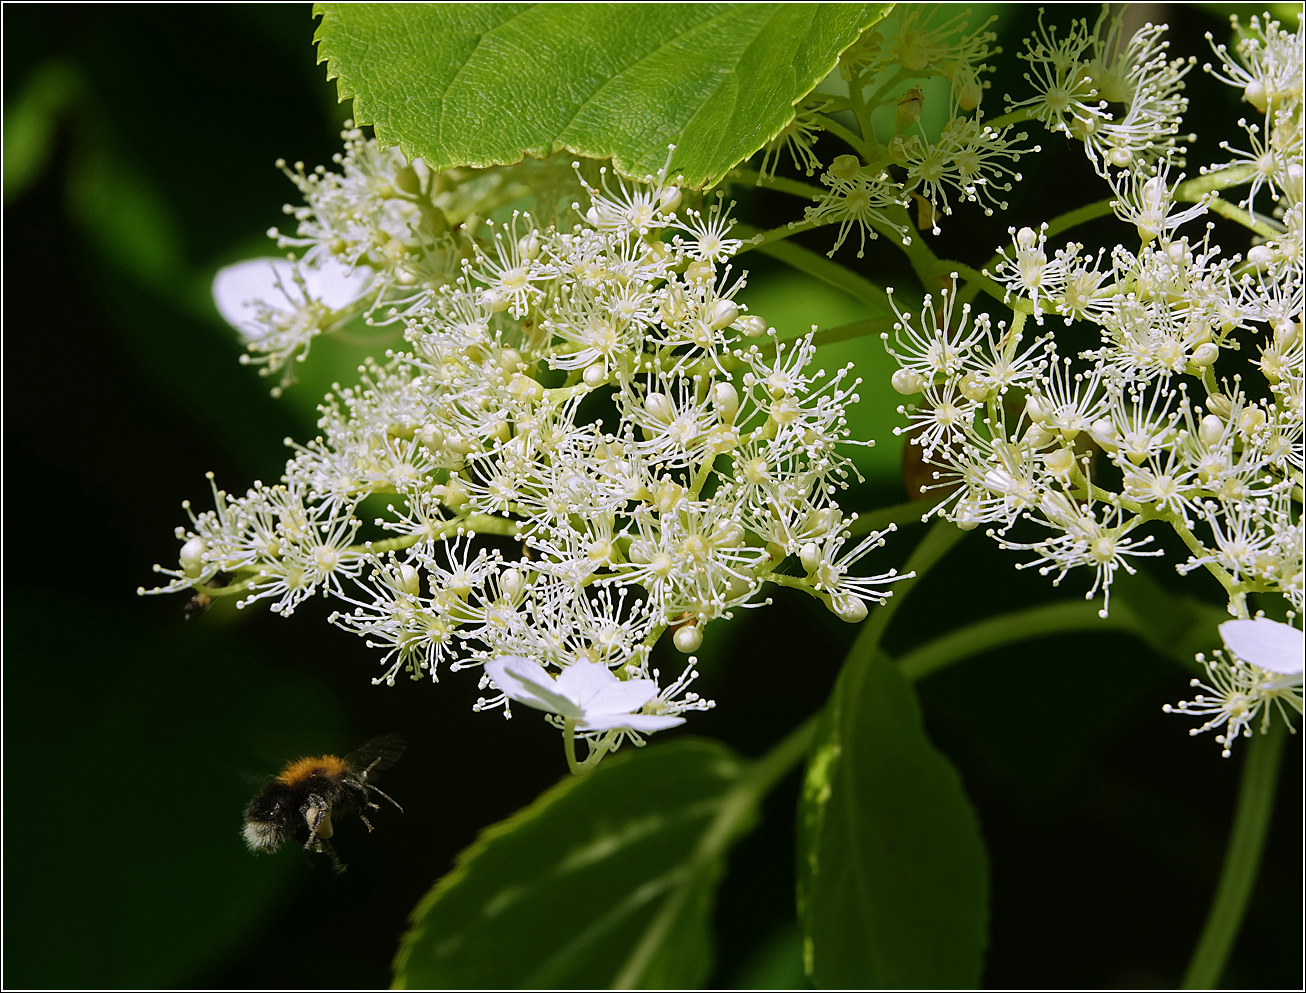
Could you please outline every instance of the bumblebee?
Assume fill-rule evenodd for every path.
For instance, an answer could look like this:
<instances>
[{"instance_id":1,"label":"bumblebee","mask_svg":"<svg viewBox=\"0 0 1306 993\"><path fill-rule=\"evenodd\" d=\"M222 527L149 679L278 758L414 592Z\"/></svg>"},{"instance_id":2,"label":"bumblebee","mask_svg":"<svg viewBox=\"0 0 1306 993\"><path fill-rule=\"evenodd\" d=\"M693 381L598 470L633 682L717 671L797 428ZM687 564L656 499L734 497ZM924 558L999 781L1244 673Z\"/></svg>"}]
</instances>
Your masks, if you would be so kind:
<instances>
[{"instance_id":1,"label":"bumblebee","mask_svg":"<svg viewBox=\"0 0 1306 993\"><path fill-rule=\"evenodd\" d=\"M243 838L252 852L275 852L289 837L303 841L304 850L328 854L334 872L339 873L345 870L330 841L334 834L333 815L356 813L370 831L374 829L366 814L367 809L381 809L370 798L373 793L385 799L402 812L399 804L370 782L371 777L392 765L406 751L406 743L400 735L391 733L373 738L343 758L327 755L294 759L251 800L244 813Z\"/></svg>"}]
</instances>

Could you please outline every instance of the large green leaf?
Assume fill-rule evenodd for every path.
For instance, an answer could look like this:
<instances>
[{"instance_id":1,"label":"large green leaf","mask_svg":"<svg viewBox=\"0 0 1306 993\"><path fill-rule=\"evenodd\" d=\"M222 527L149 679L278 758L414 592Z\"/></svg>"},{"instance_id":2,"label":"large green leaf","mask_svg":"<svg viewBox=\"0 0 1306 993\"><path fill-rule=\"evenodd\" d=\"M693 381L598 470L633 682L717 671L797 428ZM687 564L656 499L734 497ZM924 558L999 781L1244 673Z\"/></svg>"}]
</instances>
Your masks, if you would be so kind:
<instances>
[{"instance_id":1,"label":"large green leaf","mask_svg":"<svg viewBox=\"0 0 1306 993\"><path fill-rule=\"evenodd\" d=\"M973 988L979 985L987 918L987 865L976 819L953 768L926 738L914 692L891 661L878 652L872 657L853 655L846 664L816 731L799 810L799 910L807 972L816 986L824 988Z\"/></svg>"},{"instance_id":2,"label":"large green leaf","mask_svg":"<svg viewBox=\"0 0 1306 993\"><path fill-rule=\"evenodd\" d=\"M677 145L673 166L693 188L709 185L777 134L794 116L794 105L834 68L839 53L886 13L892 4L689 4L318 4L314 10L323 17L315 37L342 100L353 98L357 122L375 126L378 138L437 168L504 164L565 149L592 158L612 158L618 171L638 177L655 173L666 161L668 144Z\"/></svg>"},{"instance_id":3,"label":"large green leaf","mask_svg":"<svg viewBox=\"0 0 1306 993\"><path fill-rule=\"evenodd\" d=\"M418 906L396 959L397 988L696 988L706 980L711 962L709 916L727 845L752 823L759 794L745 764L724 747L711 741L685 740L611 758L587 777L566 779L521 812L486 830Z\"/></svg>"}]
</instances>

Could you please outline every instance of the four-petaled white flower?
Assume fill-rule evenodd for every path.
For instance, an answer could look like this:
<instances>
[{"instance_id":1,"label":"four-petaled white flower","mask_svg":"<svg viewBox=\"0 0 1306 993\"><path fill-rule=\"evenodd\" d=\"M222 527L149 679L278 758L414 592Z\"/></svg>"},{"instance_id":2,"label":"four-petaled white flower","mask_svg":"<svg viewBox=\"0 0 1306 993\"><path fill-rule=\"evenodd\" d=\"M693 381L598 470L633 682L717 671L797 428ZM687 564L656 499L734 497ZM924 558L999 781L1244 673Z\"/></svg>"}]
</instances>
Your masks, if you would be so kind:
<instances>
[{"instance_id":1,"label":"four-petaled white flower","mask_svg":"<svg viewBox=\"0 0 1306 993\"><path fill-rule=\"evenodd\" d=\"M520 656L502 656L485 663L485 670L497 686L512 700L575 721L576 730L593 731L624 729L647 732L665 729L685 722L680 716L637 713L658 694L658 685L650 679L621 680L602 663L577 661L569 665L555 678L536 662Z\"/></svg>"}]
</instances>

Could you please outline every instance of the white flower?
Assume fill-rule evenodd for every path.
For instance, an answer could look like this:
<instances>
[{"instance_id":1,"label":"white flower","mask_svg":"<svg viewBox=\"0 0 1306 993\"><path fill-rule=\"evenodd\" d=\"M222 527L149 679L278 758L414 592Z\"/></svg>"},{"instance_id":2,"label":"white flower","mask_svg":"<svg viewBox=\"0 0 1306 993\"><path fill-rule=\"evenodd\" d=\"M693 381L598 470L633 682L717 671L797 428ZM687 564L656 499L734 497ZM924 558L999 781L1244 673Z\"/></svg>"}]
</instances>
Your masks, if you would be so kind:
<instances>
[{"instance_id":1,"label":"white flower","mask_svg":"<svg viewBox=\"0 0 1306 993\"><path fill-rule=\"evenodd\" d=\"M213 300L221 316L239 332L248 351L241 361L260 365L262 374L269 375L283 370L282 387L293 382L291 362L304 360L314 337L348 317L346 309L367 293L372 277L370 271L350 268L329 258L316 267L281 259L253 259L223 268L215 276L212 286Z\"/></svg>"},{"instance_id":2,"label":"white flower","mask_svg":"<svg viewBox=\"0 0 1306 993\"><path fill-rule=\"evenodd\" d=\"M1288 625L1262 617L1251 620L1232 620L1219 625L1229 659L1224 659L1219 651L1211 661L1198 655L1206 671L1207 682L1194 678L1190 685L1205 691L1175 706L1166 705L1162 711L1208 717L1206 723L1190 731L1190 736L1214 729L1224 729L1215 737L1227 759L1238 737L1251 737L1253 723L1260 717L1260 733L1266 733L1274 709L1292 732L1291 714L1302 714L1303 632Z\"/></svg>"},{"instance_id":3,"label":"white flower","mask_svg":"<svg viewBox=\"0 0 1306 993\"><path fill-rule=\"evenodd\" d=\"M1306 641L1303 631L1286 624L1262 617L1251 620L1240 619L1224 622L1219 627L1222 640L1230 653L1245 662L1279 674L1300 676L1303 672Z\"/></svg>"},{"instance_id":4,"label":"white flower","mask_svg":"<svg viewBox=\"0 0 1306 993\"><path fill-rule=\"evenodd\" d=\"M635 714L658 694L658 686L653 680L641 679L621 680L602 663L576 662L566 667L555 680L539 663L519 656L502 656L485 663L486 671L497 686L512 700L575 721L577 730L590 731L625 729L648 732L669 728L685 722L682 716Z\"/></svg>"},{"instance_id":5,"label":"white flower","mask_svg":"<svg viewBox=\"0 0 1306 993\"><path fill-rule=\"evenodd\" d=\"M264 302L277 311L300 306L287 290L297 282L295 264L284 259L260 258L236 263L219 270L212 284L214 303L224 320L255 341L271 331L258 323L259 303ZM342 309L362 295L371 279L368 273L328 260L320 267L298 267L311 299L332 310Z\"/></svg>"}]
</instances>

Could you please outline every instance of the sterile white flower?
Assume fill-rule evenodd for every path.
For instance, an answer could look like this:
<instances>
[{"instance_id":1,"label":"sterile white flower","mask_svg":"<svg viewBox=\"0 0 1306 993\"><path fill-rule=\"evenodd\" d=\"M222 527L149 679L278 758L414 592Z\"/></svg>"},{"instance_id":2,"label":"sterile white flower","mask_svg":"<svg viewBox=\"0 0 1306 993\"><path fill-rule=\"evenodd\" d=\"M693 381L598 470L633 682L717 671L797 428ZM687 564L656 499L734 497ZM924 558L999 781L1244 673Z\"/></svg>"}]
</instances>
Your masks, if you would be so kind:
<instances>
[{"instance_id":1,"label":"sterile white flower","mask_svg":"<svg viewBox=\"0 0 1306 993\"><path fill-rule=\"evenodd\" d=\"M590 731L625 729L648 732L665 729L684 723L684 718L670 715L641 714L637 712L658 694L657 682L647 679L620 680L605 664L578 661L570 664L555 678L536 662L519 656L503 656L485 663L485 670L498 688L512 700L536 709L556 714L574 722L577 730Z\"/></svg>"}]
</instances>

